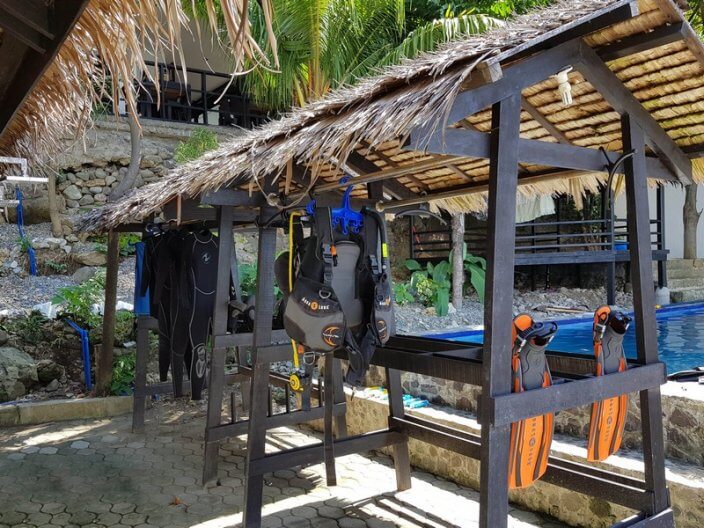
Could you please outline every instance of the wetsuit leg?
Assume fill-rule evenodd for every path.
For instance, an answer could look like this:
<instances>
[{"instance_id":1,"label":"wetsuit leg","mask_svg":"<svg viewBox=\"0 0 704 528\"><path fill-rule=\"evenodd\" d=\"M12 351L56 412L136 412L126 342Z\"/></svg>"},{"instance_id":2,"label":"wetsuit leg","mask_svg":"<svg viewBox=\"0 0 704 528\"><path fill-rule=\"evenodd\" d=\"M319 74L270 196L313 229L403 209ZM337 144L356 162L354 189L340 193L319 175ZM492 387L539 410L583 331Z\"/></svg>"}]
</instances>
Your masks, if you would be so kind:
<instances>
[{"instance_id":1,"label":"wetsuit leg","mask_svg":"<svg viewBox=\"0 0 704 528\"><path fill-rule=\"evenodd\" d=\"M175 397L183 397L183 378L185 357L189 346L188 329L190 302L187 296L187 290L184 285L184 248L189 234L176 233L169 246L174 264L171 270L170 304L171 328L171 363L172 379Z\"/></svg>"},{"instance_id":2,"label":"wetsuit leg","mask_svg":"<svg viewBox=\"0 0 704 528\"><path fill-rule=\"evenodd\" d=\"M218 251L219 246L217 238L207 231L202 231L195 234L189 251L187 284L190 291L191 307L189 326L189 338L191 354L190 367L190 374L192 398L198 401L202 396L202 391L205 387L208 371L207 346L211 330L213 310L216 290Z\"/></svg>"}]
</instances>

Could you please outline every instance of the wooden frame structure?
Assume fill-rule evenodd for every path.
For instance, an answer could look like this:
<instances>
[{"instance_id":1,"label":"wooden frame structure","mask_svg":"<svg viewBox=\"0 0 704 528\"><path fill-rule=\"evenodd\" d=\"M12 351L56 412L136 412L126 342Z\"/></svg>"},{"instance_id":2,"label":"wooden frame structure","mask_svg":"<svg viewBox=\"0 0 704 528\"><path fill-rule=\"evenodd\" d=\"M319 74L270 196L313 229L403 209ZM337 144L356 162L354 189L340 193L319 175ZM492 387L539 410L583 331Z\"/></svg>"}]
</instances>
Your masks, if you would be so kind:
<instances>
[{"instance_id":1,"label":"wooden frame structure","mask_svg":"<svg viewBox=\"0 0 704 528\"><path fill-rule=\"evenodd\" d=\"M141 225L125 221L131 211L163 205L173 208L166 217L205 222L219 230L220 248L205 444L204 481L217 476L218 442L247 431L244 526L256 527L261 525L263 474L281 469L325 462L328 484L335 484L335 457L388 446L393 448L398 490L411 486L408 439L413 437L480 460L480 527L505 528L508 514L508 461L511 424L527 418L587 404L626 393L639 393L645 468L644 480L616 475L594 467L551 457L544 481L634 509L640 513L615 525L621 528L674 528L665 474L660 386L665 383L665 368L658 358L655 320L647 178L676 183L690 183L697 149L681 147L604 62L643 53L676 43L702 63L704 49L692 39L692 32L671 0L656 0L657 14L646 19L668 21L609 43L593 39L595 33L625 24L638 15L639 2L620 0L504 51L483 55L450 103L442 126L404 118L413 125L404 138L388 137L405 150L425 153L402 166L384 161L385 154L364 139L344 137L339 143L354 143L347 159L301 160L290 154L285 178L279 178L277 154L296 150L275 150L300 133L316 138L323 120L295 121L271 124L271 136L253 131L252 136L207 158L214 182L182 172L152 190L147 206L140 198L131 198L90 219L103 218L103 229L141 230ZM353 437L347 436L344 417L346 410L339 365L344 353L328 357L320 396L325 405L313 409L306 397L300 410L273 415L269 407L269 363L287 358L291 352L285 333L272 327L275 247L278 212L310 194L320 203L338 200L345 183L336 181L340 171L353 173L353 183L366 187L354 195L386 213L435 200L443 203L466 194L488 193L488 237L484 344L465 345L423 338L394 336L386 346L377 348L372 362L386 370L389 393L389 427ZM594 361L558 353L547 355L556 383L548 388L520 393L510 392L512 289L515 263L515 210L518 187L605 172L607 164L628 153L620 170L625 180L638 355L627 371L594 378ZM619 116L610 137L617 146L605 152L572 143L541 111L527 111L552 136L547 140L523 137L528 92L568 66L595 90L607 113ZM482 386L479 408L480 437L404 415L400 372L410 372ZM230 335L227 331L233 231L245 225L259 233L256 319L253 333ZM221 424L226 348L251 344L251 364L240 365L251 376L249 421ZM265 446L267 429L323 418L336 428L326 427L323 442L266 455ZM471 168L462 171L462 184L432 187L424 171L469 165L467 159L488 163L488 177L472 178ZM320 113L329 123L346 113L363 112L366 101ZM338 169L311 182L316 163ZM488 127L474 125L479 114L491 117ZM254 179L261 192L249 193L244 187ZM272 169L260 178L258 171L263 165ZM231 176L235 169L249 178ZM306 119L315 112L302 109Z\"/></svg>"}]
</instances>

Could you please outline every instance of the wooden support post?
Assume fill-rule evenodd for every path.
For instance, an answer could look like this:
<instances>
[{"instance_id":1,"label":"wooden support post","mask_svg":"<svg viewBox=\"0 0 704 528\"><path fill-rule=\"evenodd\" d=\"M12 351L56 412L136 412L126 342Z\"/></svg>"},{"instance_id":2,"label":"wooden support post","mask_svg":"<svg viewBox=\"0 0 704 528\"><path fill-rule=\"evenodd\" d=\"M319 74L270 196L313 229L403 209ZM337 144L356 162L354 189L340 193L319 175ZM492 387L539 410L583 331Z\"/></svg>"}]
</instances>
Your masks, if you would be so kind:
<instances>
[{"instance_id":1,"label":"wooden support post","mask_svg":"<svg viewBox=\"0 0 704 528\"><path fill-rule=\"evenodd\" d=\"M107 267L106 271L102 337L102 345L100 349L100 356L97 360L97 375L95 391L97 395L108 395L112 378L113 361L114 339L116 318L117 284L119 261L119 234L111 230L108 235Z\"/></svg>"},{"instance_id":2,"label":"wooden support post","mask_svg":"<svg viewBox=\"0 0 704 528\"><path fill-rule=\"evenodd\" d=\"M252 464L265 457L266 425L268 410L268 403L269 363L259 359L260 347L271 344L274 301L274 263L276 251L276 228L259 228L257 284L252 360L252 377L250 393L250 410L247 443L247 457L245 481L245 499L243 527L259 527L261 523L261 512L263 501L263 475L251 473ZM259 214L263 218L269 218L273 211L267 207L262 207Z\"/></svg>"},{"instance_id":3,"label":"wooden support post","mask_svg":"<svg viewBox=\"0 0 704 528\"><path fill-rule=\"evenodd\" d=\"M521 104L520 95L516 94L492 106L491 158L488 212L487 275L484 320L485 332L483 353L481 419L483 415L481 432L480 511L480 528L503 528L507 527L508 503L508 476L510 425L494 426L489 423L490 398L511 393L511 339L515 244L516 197L518 171L518 147Z\"/></svg>"},{"instance_id":4,"label":"wooden support post","mask_svg":"<svg viewBox=\"0 0 704 528\"><path fill-rule=\"evenodd\" d=\"M137 319L136 363L135 368L135 392L133 398L133 410L132 433L144 433L146 397L143 392L147 384L147 367L149 355L149 329L144 321L149 317L140 315Z\"/></svg>"},{"instance_id":5,"label":"wooden support post","mask_svg":"<svg viewBox=\"0 0 704 528\"><path fill-rule=\"evenodd\" d=\"M659 362L652 274L652 258L647 178L645 162L645 147L646 143L644 131L626 113L622 118L623 147L626 152L635 150L635 155L625 162L628 229L629 234L637 350L639 361L646 364ZM669 498L665 476L661 394L658 387L640 392L641 414L646 487L653 494L651 511L645 513L654 515L669 508Z\"/></svg>"},{"instance_id":6,"label":"wooden support post","mask_svg":"<svg viewBox=\"0 0 704 528\"><path fill-rule=\"evenodd\" d=\"M221 206L218 212L219 240L218 263L218 271L213 318L213 335L222 335L226 333L229 314L230 286L230 269L233 246L232 217L234 209L230 206ZM224 384L226 348L214 348L211 352L210 368L208 382L208 404L206 424L206 431L213 427L217 427L221 422L222 404ZM204 457L203 482L204 484L216 478L217 474L219 451L219 441L209 441L206 433Z\"/></svg>"},{"instance_id":7,"label":"wooden support post","mask_svg":"<svg viewBox=\"0 0 704 528\"><path fill-rule=\"evenodd\" d=\"M393 455L397 485L399 491L410 489L411 485L411 473L410 458L407 439L405 442L393 445ZM387 387L389 396L389 407L390 421L394 418L403 418L405 414L403 403L403 393L401 381L401 373L399 370L386 368ZM383 186L379 182L368 184L368 197L374 199L383 199Z\"/></svg>"},{"instance_id":8,"label":"wooden support post","mask_svg":"<svg viewBox=\"0 0 704 528\"><path fill-rule=\"evenodd\" d=\"M333 371L334 403L337 404L341 404L346 402L343 380L342 363L340 359L333 359ZM345 414L340 414L334 416L335 424L335 435L336 439L341 439L348 436L346 420Z\"/></svg>"},{"instance_id":9,"label":"wooden support post","mask_svg":"<svg viewBox=\"0 0 704 528\"><path fill-rule=\"evenodd\" d=\"M332 352L325 355L323 387L322 395L324 402L324 454L326 474L326 481L328 486L334 486L337 484L336 477L334 446L333 417L333 411L335 403L334 398L334 392L333 371L335 364Z\"/></svg>"}]
</instances>

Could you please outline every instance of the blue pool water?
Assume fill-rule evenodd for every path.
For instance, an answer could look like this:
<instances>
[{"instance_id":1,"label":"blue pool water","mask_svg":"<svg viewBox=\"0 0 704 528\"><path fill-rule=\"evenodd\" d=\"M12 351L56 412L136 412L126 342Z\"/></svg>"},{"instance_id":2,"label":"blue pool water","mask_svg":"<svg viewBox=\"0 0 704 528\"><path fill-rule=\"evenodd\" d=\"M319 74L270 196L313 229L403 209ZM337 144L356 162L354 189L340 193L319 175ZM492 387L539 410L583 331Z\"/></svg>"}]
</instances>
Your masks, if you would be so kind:
<instances>
[{"instance_id":1,"label":"blue pool water","mask_svg":"<svg viewBox=\"0 0 704 528\"><path fill-rule=\"evenodd\" d=\"M704 366L704 303L667 306L657 311L657 320L659 351L661 360L666 363L668 374L698 366ZM587 319L558 320L559 329L548 350L592 355L592 321ZM481 342L483 338L483 331L464 331L432 336L462 342ZM635 323L632 323L626 335L624 346L627 357L636 358Z\"/></svg>"}]
</instances>

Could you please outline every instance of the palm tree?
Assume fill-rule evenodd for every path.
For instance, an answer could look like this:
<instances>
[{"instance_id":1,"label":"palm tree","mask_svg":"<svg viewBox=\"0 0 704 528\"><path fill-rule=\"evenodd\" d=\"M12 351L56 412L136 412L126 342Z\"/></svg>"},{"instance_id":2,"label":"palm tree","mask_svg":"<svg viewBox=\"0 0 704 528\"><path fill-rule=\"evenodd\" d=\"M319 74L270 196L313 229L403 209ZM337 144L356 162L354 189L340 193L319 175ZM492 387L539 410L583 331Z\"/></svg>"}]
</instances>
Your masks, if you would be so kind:
<instances>
[{"instance_id":1,"label":"palm tree","mask_svg":"<svg viewBox=\"0 0 704 528\"><path fill-rule=\"evenodd\" d=\"M408 19L409 5L406 0L271 0L274 18L271 23L277 41L275 50L279 60L279 69L260 68L244 77L244 87L257 103L268 110L282 111L321 97L330 90L342 85L351 84L385 66L434 48L439 44L462 35L475 34L500 24L499 20L475 11L445 12L446 16L428 20ZM252 1L250 12L253 36L269 54L274 51L268 36L269 21L257 3Z\"/></svg>"}]
</instances>

